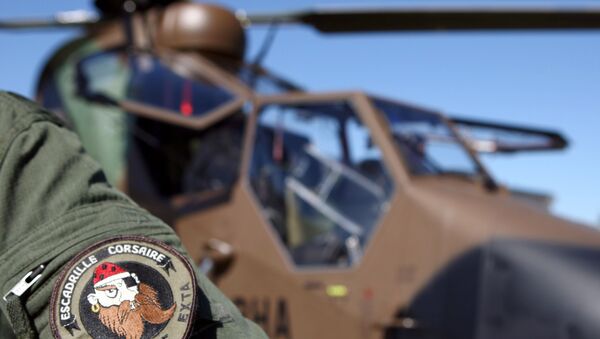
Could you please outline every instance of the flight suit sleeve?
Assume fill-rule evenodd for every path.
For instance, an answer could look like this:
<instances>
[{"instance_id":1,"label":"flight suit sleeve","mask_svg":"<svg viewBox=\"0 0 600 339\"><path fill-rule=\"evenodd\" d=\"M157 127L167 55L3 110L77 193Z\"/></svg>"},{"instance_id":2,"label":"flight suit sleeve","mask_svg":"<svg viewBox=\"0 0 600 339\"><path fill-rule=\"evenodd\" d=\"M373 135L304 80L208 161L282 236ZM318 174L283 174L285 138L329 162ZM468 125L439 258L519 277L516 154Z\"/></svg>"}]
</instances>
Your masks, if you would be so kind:
<instances>
[{"instance_id":1,"label":"flight suit sleeve","mask_svg":"<svg viewBox=\"0 0 600 339\"><path fill-rule=\"evenodd\" d=\"M10 291L30 270L41 265L45 267L38 281L20 298L37 335L42 338L53 338L53 330L50 321L51 298L57 282L64 274L65 266L90 246L114 237L141 237L154 240L178 253L190 262L177 236L171 228L139 207L126 196L110 186L96 162L86 154L76 135L62 125L58 120L35 104L14 94L0 92L0 291L2 295ZM203 274L193 273L197 285L196 324L192 326L191 336L226 338L262 338L267 336L259 328L245 319L231 302ZM0 299L0 310L9 319L7 303ZM94 272L94 286L99 278Z\"/></svg>"}]
</instances>

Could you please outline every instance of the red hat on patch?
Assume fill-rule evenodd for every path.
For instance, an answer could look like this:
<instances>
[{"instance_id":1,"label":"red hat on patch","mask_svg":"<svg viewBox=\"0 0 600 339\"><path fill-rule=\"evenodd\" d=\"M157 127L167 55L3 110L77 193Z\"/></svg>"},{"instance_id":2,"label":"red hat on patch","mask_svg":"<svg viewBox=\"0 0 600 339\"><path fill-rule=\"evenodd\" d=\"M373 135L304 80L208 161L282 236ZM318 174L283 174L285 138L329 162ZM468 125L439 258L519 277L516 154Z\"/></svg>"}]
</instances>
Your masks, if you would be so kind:
<instances>
[{"instance_id":1,"label":"red hat on patch","mask_svg":"<svg viewBox=\"0 0 600 339\"><path fill-rule=\"evenodd\" d=\"M113 263L109 262L101 262L96 268L93 277L94 288L103 285L109 282L116 279L122 279L130 276L130 273L126 271L121 267Z\"/></svg>"}]
</instances>

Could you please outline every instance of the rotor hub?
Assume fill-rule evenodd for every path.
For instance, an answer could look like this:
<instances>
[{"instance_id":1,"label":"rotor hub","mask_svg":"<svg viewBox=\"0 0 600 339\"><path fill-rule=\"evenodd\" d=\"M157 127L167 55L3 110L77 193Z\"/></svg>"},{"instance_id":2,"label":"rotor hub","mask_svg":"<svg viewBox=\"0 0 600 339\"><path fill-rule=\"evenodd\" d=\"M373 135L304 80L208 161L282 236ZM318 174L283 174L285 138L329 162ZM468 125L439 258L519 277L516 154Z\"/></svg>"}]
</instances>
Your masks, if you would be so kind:
<instances>
[{"instance_id":1,"label":"rotor hub","mask_svg":"<svg viewBox=\"0 0 600 339\"><path fill-rule=\"evenodd\" d=\"M192 3L174 3L167 7L162 14L157 32L157 42L160 46L172 49L213 53L237 59L244 59L246 41L245 32L239 20L230 10L216 5Z\"/></svg>"}]
</instances>

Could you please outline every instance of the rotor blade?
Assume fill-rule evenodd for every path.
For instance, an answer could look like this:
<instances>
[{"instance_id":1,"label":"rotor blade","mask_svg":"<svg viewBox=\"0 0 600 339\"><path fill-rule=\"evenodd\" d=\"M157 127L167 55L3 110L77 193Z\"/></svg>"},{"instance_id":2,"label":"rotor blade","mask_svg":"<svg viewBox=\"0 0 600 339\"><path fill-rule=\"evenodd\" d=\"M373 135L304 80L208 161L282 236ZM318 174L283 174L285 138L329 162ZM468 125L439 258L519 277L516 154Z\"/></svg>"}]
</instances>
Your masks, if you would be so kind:
<instances>
[{"instance_id":1,"label":"rotor blade","mask_svg":"<svg viewBox=\"0 0 600 339\"><path fill-rule=\"evenodd\" d=\"M79 27L92 25L99 22L99 18L95 13L81 10L77 10L75 11L68 11L55 14L53 18L39 19L4 20L0 20L0 29L32 29Z\"/></svg>"},{"instance_id":2,"label":"rotor blade","mask_svg":"<svg viewBox=\"0 0 600 339\"><path fill-rule=\"evenodd\" d=\"M346 9L318 9L285 13L241 15L241 19L245 24L292 23L309 25L324 33L363 32L408 31L461 30L520 30L577 29L600 29L600 7L580 8L556 7L525 8L515 7L397 7L395 8Z\"/></svg>"}]
</instances>

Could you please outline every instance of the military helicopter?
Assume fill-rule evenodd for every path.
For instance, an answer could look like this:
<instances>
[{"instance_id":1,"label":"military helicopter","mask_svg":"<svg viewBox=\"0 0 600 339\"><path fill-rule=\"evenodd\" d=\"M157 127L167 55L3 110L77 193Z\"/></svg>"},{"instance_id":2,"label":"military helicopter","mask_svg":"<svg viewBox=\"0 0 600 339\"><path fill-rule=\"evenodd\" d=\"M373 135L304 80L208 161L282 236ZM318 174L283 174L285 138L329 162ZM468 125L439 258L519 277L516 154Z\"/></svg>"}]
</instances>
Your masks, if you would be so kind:
<instances>
[{"instance_id":1,"label":"military helicopter","mask_svg":"<svg viewBox=\"0 0 600 339\"><path fill-rule=\"evenodd\" d=\"M280 77L260 65L244 61L245 28L253 25L302 23L323 32L497 29L548 29L599 28L600 11L554 11L530 9L457 9L449 8L313 11L276 14L235 14L219 6L173 1L95 1L101 16L77 13L62 14L50 21L21 21L0 23L1 28L85 27L84 35L64 45L49 59L38 81L37 100L60 116L79 134L88 152L102 164L109 179L137 202L172 225L197 265L231 298L245 315L259 324L272 338L596 338L600 333L600 312L595 308L600 278L598 266L600 235L596 230L553 217L531 201L545 201L543 196L517 197L493 179L477 155L484 152L507 153L564 149L568 142L557 132L447 116L414 105L357 91L314 93Z\"/></svg>"}]
</instances>

